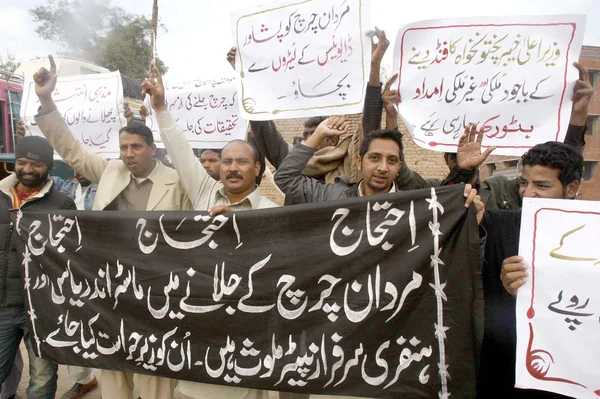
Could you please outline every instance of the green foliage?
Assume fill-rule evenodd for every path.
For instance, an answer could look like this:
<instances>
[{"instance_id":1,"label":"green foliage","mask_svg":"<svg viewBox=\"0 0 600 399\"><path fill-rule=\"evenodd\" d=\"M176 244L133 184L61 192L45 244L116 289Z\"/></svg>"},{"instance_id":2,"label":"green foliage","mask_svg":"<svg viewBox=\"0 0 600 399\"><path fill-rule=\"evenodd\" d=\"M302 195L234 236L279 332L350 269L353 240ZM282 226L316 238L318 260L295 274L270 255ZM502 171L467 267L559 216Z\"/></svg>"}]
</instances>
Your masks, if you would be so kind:
<instances>
[{"instance_id":1,"label":"green foliage","mask_svg":"<svg viewBox=\"0 0 600 399\"><path fill-rule=\"evenodd\" d=\"M38 24L36 31L43 39L54 42L61 47L61 54L87 60L111 70L119 70L124 75L140 80L144 79L148 73L151 56L151 21L142 15L132 15L121 8L112 6L109 1L91 0L49 0L45 5L39 6L29 11L34 22ZM161 60L157 58L156 63L162 74L166 73L168 69ZM160 26L164 31L164 26Z\"/></svg>"},{"instance_id":2,"label":"green foliage","mask_svg":"<svg viewBox=\"0 0 600 399\"><path fill-rule=\"evenodd\" d=\"M6 58L5 58L0 55L0 74L6 74L7 76L11 74L19 67L20 63L16 61L14 56L8 52L7 53Z\"/></svg>"}]
</instances>

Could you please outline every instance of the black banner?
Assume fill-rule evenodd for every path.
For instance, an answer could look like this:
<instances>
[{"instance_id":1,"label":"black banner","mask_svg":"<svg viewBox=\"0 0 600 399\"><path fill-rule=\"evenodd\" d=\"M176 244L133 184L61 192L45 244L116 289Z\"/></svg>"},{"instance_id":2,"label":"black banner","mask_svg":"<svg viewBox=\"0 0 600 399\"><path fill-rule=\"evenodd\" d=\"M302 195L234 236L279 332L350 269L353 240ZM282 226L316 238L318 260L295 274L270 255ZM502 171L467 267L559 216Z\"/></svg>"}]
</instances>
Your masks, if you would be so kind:
<instances>
[{"instance_id":1,"label":"black banner","mask_svg":"<svg viewBox=\"0 0 600 399\"><path fill-rule=\"evenodd\" d=\"M479 241L474 211L466 211L461 187L456 186L290 207L209 216L204 212L21 212L11 215L19 238L18 249L23 258L25 297L30 310L30 325L35 350L44 358L58 363L160 375L182 380L274 390L376 397L429 398L472 398L475 392L476 332L482 327Z\"/></svg>"}]
</instances>

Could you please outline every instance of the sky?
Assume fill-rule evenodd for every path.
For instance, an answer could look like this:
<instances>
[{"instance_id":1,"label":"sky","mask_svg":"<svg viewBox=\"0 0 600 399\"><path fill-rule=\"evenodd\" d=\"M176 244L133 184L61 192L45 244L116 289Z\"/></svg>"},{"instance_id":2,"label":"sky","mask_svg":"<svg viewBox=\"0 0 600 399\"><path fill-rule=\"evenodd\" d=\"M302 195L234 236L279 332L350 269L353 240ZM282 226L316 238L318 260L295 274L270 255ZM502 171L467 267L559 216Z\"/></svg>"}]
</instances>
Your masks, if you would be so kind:
<instances>
[{"instance_id":1,"label":"sky","mask_svg":"<svg viewBox=\"0 0 600 399\"><path fill-rule=\"evenodd\" d=\"M233 40L229 13L270 2L261 0L159 0L159 17L169 32L158 32L157 55L169 66L168 81L178 81L192 79L206 79L231 74L231 68L225 60L225 56ZM584 45L600 46L600 0L502 0L498 1L482 0L422 0L418 1L396 0L370 0L370 24L384 30L392 43L384 59L384 65L392 66L393 43L399 27L419 20L457 17L519 15L586 14L587 18ZM7 51L21 61L57 52L57 46L38 37L28 10L45 3L47 0L0 0L0 55L5 59ZM153 0L120 0L111 4L117 4L129 12L151 16Z\"/></svg>"}]
</instances>

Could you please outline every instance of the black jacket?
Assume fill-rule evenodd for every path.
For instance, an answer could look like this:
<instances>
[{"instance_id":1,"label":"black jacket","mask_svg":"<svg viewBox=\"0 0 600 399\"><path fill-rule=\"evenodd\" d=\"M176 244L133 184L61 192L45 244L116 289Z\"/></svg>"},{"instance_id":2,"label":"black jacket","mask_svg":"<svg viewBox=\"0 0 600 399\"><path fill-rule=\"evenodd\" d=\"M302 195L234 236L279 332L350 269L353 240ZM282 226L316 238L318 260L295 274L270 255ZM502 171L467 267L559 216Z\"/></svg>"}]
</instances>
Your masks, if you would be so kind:
<instances>
[{"instance_id":1,"label":"black jacket","mask_svg":"<svg viewBox=\"0 0 600 399\"><path fill-rule=\"evenodd\" d=\"M18 181L15 175L11 175L0 181L0 307L24 306L22 275L22 270L19 259L16 252L14 231L11 223L10 214L13 204L13 198L10 189L16 185ZM20 208L24 211L30 210L58 209L77 209L72 199L55 188L50 178L45 187L35 196L23 201Z\"/></svg>"}]
</instances>

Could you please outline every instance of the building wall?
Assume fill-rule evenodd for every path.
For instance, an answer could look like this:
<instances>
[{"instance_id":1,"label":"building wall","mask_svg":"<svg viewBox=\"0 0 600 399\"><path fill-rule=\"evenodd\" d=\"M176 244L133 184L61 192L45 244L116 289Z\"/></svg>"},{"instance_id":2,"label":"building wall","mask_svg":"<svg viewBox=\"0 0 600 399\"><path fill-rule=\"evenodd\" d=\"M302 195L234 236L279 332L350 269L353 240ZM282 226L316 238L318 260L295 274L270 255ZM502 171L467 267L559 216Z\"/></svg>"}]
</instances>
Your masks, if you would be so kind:
<instances>
[{"instance_id":1,"label":"building wall","mask_svg":"<svg viewBox=\"0 0 600 399\"><path fill-rule=\"evenodd\" d=\"M593 180L583 181L580 191L582 199L591 200L600 200L600 47L588 46L583 46L579 62L590 71L593 82L591 82L595 92L591 100L589 108L588 131L586 135L586 146L584 154L584 160L589 161L596 162Z\"/></svg>"}]
</instances>

